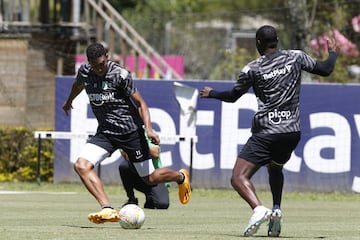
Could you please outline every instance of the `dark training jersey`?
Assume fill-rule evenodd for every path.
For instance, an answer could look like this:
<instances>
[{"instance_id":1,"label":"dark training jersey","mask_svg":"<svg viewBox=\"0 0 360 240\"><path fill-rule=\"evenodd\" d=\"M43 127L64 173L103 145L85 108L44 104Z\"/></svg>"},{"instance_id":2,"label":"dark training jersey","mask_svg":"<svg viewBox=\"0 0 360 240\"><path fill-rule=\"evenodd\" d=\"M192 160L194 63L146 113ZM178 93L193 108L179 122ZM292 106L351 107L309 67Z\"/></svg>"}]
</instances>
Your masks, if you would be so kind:
<instances>
[{"instance_id":1,"label":"dark training jersey","mask_svg":"<svg viewBox=\"0 0 360 240\"><path fill-rule=\"evenodd\" d=\"M268 55L265 55L251 62L242 69L233 89L229 94L221 95L221 93L211 91L209 97L217 98L226 101L234 101L240 97L252 87L257 98L258 106L258 110L253 119L252 126L252 133L263 133L270 134L296 132L300 130L299 107L299 98L301 78L301 74L302 70L312 72L317 62L303 51L295 50L278 50Z\"/></svg>"},{"instance_id":2,"label":"dark training jersey","mask_svg":"<svg viewBox=\"0 0 360 240\"><path fill-rule=\"evenodd\" d=\"M92 110L97 119L99 125L98 126L97 132L115 135L124 135L135 131L143 124L137 108L129 97L137 91L132 78L130 72L114 62L108 60L107 65L108 69L105 75L101 77L92 72L89 64L82 64L79 69L76 79L77 82L84 85L85 90L88 96Z\"/></svg>"}]
</instances>

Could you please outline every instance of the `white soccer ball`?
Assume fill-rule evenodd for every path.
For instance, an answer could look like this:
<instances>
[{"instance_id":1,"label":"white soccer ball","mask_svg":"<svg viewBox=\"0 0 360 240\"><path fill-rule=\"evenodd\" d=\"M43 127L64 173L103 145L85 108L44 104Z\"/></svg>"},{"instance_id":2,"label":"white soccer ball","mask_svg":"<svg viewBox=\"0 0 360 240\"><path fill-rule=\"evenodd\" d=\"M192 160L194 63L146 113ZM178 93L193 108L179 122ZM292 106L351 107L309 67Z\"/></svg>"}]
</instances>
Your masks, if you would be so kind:
<instances>
[{"instance_id":1,"label":"white soccer ball","mask_svg":"<svg viewBox=\"0 0 360 240\"><path fill-rule=\"evenodd\" d=\"M122 228L127 229L137 229L141 228L144 223L145 219L145 214L142 208L134 204L128 204L126 205L120 209L119 214L119 222Z\"/></svg>"}]
</instances>

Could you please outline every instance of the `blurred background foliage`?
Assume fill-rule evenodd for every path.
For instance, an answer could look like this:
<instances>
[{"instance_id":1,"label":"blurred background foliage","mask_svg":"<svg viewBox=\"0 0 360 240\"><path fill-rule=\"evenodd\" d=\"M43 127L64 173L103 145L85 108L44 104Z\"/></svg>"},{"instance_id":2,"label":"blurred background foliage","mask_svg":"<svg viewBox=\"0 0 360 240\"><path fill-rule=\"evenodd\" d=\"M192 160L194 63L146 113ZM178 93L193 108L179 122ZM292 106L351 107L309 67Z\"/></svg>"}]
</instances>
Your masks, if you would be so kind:
<instances>
[{"instance_id":1,"label":"blurred background foliage","mask_svg":"<svg viewBox=\"0 0 360 240\"><path fill-rule=\"evenodd\" d=\"M185 59L185 71L187 79L206 79L229 80L234 79L238 72L228 72L237 71L250 59L257 56L253 38L247 37L235 37L239 35L253 34L258 27L264 24L272 24L278 28L281 49L301 49L321 59L327 56L322 52L310 46L310 41L327 33L331 30L336 29L360 49L360 33L355 31L351 23L352 19L360 14L360 0L255 0L251 1L243 0L120 0L109 0L112 4L139 33L159 52L164 55L182 55ZM313 79L313 81L350 82L358 82L359 78L350 75L347 69L351 65L360 66L359 56L349 56L341 54L334 74L329 78L323 78ZM236 56L240 54L247 56Z\"/></svg>"},{"instance_id":2,"label":"blurred background foliage","mask_svg":"<svg viewBox=\"0 0 360 240\"><path fill-rule=\"evenodd\" d=\"M0 129L0 182L23 182L27 181L32 182L37 180L38 158L38 140L34 136L34 132L24 127L12 127L2 126ZM54 158L53 149L53 140L46 140L42 142L40 162L40 167L41 181L48 182L52 182L53 178L53 162Z\"/></svg>"}]
</instances>

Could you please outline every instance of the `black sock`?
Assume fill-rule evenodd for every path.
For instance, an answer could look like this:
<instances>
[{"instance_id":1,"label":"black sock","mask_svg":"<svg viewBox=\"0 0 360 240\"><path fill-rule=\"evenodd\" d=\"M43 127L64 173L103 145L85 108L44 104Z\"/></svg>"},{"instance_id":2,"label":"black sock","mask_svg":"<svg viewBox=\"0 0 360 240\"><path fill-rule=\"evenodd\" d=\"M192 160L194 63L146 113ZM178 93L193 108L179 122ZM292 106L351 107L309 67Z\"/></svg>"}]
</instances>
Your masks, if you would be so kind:
<instances>
[{"instance_id":1,"label":"black sock","mask_svg":"<svg viewBox=\"0 0 360 240\"><path fill-rule=\"evenodd\" d=\"M109 208L114 209L111 205L109 206L110 205L106 205L102 206L102 209Z\"/></svg>"},{"instance_id":2,"label":"black sock","mask_svg":"<svg viewBox=\"0 0 360 240\"><path fill-rule=\"evenodd\" d=\"M185 175L181 172L179 173L181 173L183 177L182 180L181 180L176 183L181 184L183 183L185 179Z\"/></svg>"}]
</instances>

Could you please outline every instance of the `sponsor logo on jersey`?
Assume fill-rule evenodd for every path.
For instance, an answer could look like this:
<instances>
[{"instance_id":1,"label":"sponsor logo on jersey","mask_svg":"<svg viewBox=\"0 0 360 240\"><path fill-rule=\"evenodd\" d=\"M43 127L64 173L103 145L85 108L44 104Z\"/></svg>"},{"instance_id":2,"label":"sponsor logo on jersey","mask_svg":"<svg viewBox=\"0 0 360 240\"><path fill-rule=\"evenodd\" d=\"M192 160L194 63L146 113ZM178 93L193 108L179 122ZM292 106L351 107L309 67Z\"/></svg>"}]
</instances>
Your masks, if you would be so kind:
<instances>
[{"instance_id":1,"label":"sponsor logo on jersey","mask_svg":"<svg viewBox=\"0 0 360 240\"><path fill-rule=\"evenodd\" d=\"M108 88L108 84L105 82L102 83L102 88L103 90L107 90Z\"/></svg>"},{"instance_id":2,"label":"sponsor logo on jersey","mask_svg":"<svg viewBox=\"0 0 360 240\"><path fill-rule=\"evenodd\" d=\"M115 99L114 95L115 93L113 92L109 92L111 93L98 93L88 94L89 100L92 104L96 106L100 106L105 102L110 102L114 100Z\"/></svg>"},{"instance_id":3,"label":"sponsor logo on jersey","mask_svg":"<svg viewBox=\"0 0 360 240\"><path fill-rule=\"evenodd\" d=\"M268 113L268 118L270 123L276 125L281 124L282 120L286 120L290 119L292 115L291 111L288 110L284 111L279 111L276 109L273 111Z\"/></svg>"},{"instance_id":4,"label":"sponsor logo on jersey","mask_svg":"<svg viewBox=\"0 0 360 240\"><path fill-rule=\"evenodd\" d=\"M276 69L272 71L269 73L263 74L263 78L266 80L273 78L274 78L280 75L284 75L290 72L292 67L291 65L285 65L285 67L283 68Z\"/></svg>"}]
</instances>

